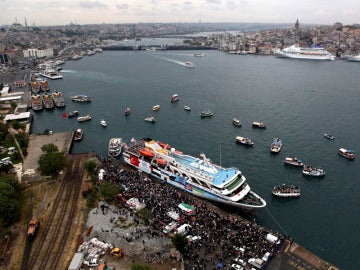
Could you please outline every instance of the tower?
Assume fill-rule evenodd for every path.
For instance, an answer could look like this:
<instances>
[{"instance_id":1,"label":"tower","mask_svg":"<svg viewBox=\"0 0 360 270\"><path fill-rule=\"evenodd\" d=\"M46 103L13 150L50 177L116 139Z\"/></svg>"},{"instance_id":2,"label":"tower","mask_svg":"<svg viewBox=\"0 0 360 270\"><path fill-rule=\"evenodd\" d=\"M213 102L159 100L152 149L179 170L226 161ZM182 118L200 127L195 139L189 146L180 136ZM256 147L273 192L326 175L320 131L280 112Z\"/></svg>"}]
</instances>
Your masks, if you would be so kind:
<instances>
[{"instance_id":1,"label":"tower","mask_svg":"<svg viewBox=\"0 0 360 270\"><path fill-rule=\"evenodd\" d=\"M295 25L295 30L298 31L299 29L299 21L297 18Z\"/></svg>"}]
</instances>

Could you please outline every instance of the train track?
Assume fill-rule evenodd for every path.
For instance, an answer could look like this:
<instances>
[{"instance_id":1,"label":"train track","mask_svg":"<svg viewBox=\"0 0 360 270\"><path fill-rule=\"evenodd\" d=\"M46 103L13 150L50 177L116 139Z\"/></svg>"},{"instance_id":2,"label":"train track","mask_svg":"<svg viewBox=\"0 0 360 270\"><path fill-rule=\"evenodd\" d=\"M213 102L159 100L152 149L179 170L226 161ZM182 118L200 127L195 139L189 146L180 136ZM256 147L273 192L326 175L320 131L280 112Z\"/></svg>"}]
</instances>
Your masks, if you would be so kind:
<instances>
[{"instance_id":1,"label":"train track","mask_svg":"<svg viewBox=\"0 0 360 270\"><path fill-rule=\"evenodd\" d=\"M33 247L34 249L29 258L26 269L60 269L60 260L64 252L65 247L71 231L73 222L77 212L77 208L84 168L83 161L94 155L91 153L85 154L69 155L67 160L69 165L67 168L59 189L58 193L52 207L51 211L43 228L37 247Z\"/></svg>"}]
</instances>

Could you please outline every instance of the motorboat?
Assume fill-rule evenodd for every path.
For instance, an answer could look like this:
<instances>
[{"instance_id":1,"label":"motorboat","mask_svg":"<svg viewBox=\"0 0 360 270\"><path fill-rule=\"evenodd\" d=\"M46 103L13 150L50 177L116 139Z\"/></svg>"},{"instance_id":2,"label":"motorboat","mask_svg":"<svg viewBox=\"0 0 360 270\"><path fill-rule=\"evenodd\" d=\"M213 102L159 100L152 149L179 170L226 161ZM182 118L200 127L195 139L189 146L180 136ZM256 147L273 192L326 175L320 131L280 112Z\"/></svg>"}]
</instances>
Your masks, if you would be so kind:
<instances>
[{"instance_id":1,"label":"motorboat","mask_svg":"<svg viewBox=\"0 0 360 270\"><path fill-rule=\"evenodd\" d=\"M277 57L284 58L301 59L312 60L335 60L335 57L330 53L322 47L318 46L313 46L308 48L302 47L300 47L296 45L292 45L292 46L285 48L281 50L280 49L275 52L275 56Z\"/></svg>"},{"instance_id":2,"label":"motorboat","mask_svg":"<svg viewBox=\"0 0 360 270\"><path fill-rule=\"evenodd\" d=\"M203 118L208 117L212 117L213 116L213 112L209 110L205 110L207 111L202 111L200 114L201 117Z\"/></svg>"},{"instance_id":3,"label":"motorboat","mask_svg":"<svg viewBox=\"0 0 360 270\"><path fill-rule=\"evenodd\" d=\"M171 96L171 103L175 103L176 102L180 100L178 99L180 99L178 94L175 94Z\"/></svg>"},{"instance_id":4,"label":"motorboat","mask_svg":"<svg viewBox=\"0 0 360 270\"><path fill-rule=\"evenodd\" d=\"M257 128L262 128L262 129L266 128L265 124L262 122L253 122L252 125L252 127Z\"/></svg>"},{"instance_id":5,"label":"motorboat","mask_svg":"<svg viewBox=\"0 0 360 270\"><path fill-rule=\"evenodd\" d=\"M108 155L110 158L114 158L120 155L123 147L122 138L112 138L109 140L108 149Z\"/></svg>"},{"instance_id":6,"label":"motorboat","mask_svg":"<svg viewBox=\"0 0 360 270\"><path fill-rule=\"evenodd\" d=\"M70 118L75 117L79 115L79 112L75 110L76 111L72 111L66 115L68 116L66 117Z\"/></svg>"},{"instance_id":7,"label":"motorboat","mask_svg":"<svg viewBox=\"0 0 360 270\"><path fill-rule=\"evenodd\" d=\"M91 120L92 117L89 115L84 115L86 116L81 116L77 118L78 122L82 122Z\"/></svg>"},{"instance_id":8,"label":"motorboat","mask_svg":"<svg viewBox=\"0 0 360 270\"><path fill-rule=\"evenodd\" d=\"M288 165L299 167L302 167L304 164L301 160L296 157L285 157L284 163Z\"/></svg>"},{"instance_id":9,"label":"motorboat","mask_svg":"<svg viewBox=\"0 0 360 270\"><path fill-rule=\"evenodd\" d=\"M100 120L100 125L104 127L108 126L107 125L106 121L103 119Z\"/></svg>"},{"instance_id":10,"label":"motorboat","mask_svg":"<svg viewBox=\"0 0 360 270\"><path fill-rule=\"evenodd\" d=\"M233 118L232 121L233 125L240 127L241 127L241 123L239 119L235 118Z\"/></svg>"},{"instance_id":11,"label":"motorboat","mask_svg":"<svg viewBox=\"0 0 360 270\"><path fill-rule=\"evenodd\" d=\"M156 121L155 117L151 116L152 117L147 117L144 119L146 122L155 123Z\"/></svg>"},{"instance_id":12,"label":"motorboat","mask_svg":"<svg viewBox=\"0 0 360 270\"><path fill-rule=\"evenodd\" d=\"M81 141L83 137L83 133L82 129L78 128L80 129L77 129L74 133L74 141Z\"/></svg>"},{"instance_id":13,"label":"motorboat","mask_svg":"<svg viewBox=\"0 0 360 270\"><path fill-rule=\"evenodd\" d=\"M187 61L188 62L184 62L184 66L190 68L195 68L196 66L193 62Z\"/></svg>"},{"instance_id":14,"label":"motorboat","mask_svg":"<svg viewBox=\"0 0 360 270\"><path fill-rule=\"evenodd\" d=\"M338 151L338 154L348 159L353 160L354 160L356 156L355 157L354 150L348 150L344 148L340 148Z\"/></svg>"},{"instance_id":15,"label":"motorboat","mask_svg":"<svg viewBox=\"0 0 360 270\"><path fill-rule=\"evenodd\" d=\"M322 167L317 168L309 165L305 165L304 164L302 173L307 176L320 177L325 176L325 172Z\"/></svg>"},{"instance_id":16,"label":"motorboat","mask_svg":"<svg viewBox=\"0 0 360 270\"><path fill-rule=\"evenodd\" d=\"M146 138L135 142L129 147L124 150L123 156L125 162L136 169L162 180L168 184L195 196L223 204L250 210L262 208L266 206L266 201L254 192L246 182L246 178L240 170L234 167L224 167L212 163L210 159L206 157L205 153L200 153L198 157L194 157L183 153L172 146L170 150L163 147L155 140L151 138ZM159 158L166 162L158 162Z\"/></svg>"},{"instance_id":17,"label":"motorboat","mask_svg":"<svg viewBox=\"0 0 360 270\"><path fill-rule=\"evenodd\" d=\"M358 55L352 56L348 56L347 59L347 61L352 62L360 62L360 54Z\"/></svg>"},{"instance_id":18,"label":"motorboat","mask_svg":"<svg viewBox=\"0 0 360 270\"><path fill-rule=\"evenodd\" d=\"M152 110L154 111L158 111L160 109L160 105L156 105L154 106L153 106Z\"/></svg>"},{"instance_id":19,"label":"motorboat","mask_svg":"<svg viewBox=\"0 0 360 270\"><path fill-rule=\"evenodd\" d=\"M334 140L336 138L332 135L327 133L324 133L324 137L331 140Z\"/></svg>"},{"instance_id":20,"label":"motorboat","mask_svg":"<svg viewBox=\"0 0 360 270\"><path fill-rule=\"evenodd\" d=\"M279 153L282 147L282 142L280 138L274 138L272 143L271 144L270 151L273 153Z\"/></svg>"},{"instance_id":21,"label":"motorboat","mask_svg":"<svg viewBox=\"0 0 360 270\"><path fill-rule=\"evenodd\" d=\"M272 191L272 195L279 197L289 198L290 197L299 197L300 195L300 187L293 185L289 185L281 184L283 185L274 186L273 190Z\"/></svg>"},{"instance_id":22,"label":"motorboat","mask_svg":"<svg viewBox=\"0 0 360 270\"><path fill-rule=\"evenodd\" d=\"M131 111L129 107L128 107L124 109L124 113L126 117L127 116L130 115Z\"/></svg>"},{"instance_id":23,"label":"motorboat","mask_svg":"<svg viewBox=\"0 0 360 270\"><path fill-rule=\"evenodd\" d=\"M83 95L73 95L75 96L71 96L71 100L77 102L91 102L91 98L89 96Z\"/></svg>"},{"instance_id":24,"label":"motorboat","mask_svg":"<svg viewBox=\"0 0 360 270\"><path fill-rule=\"evenodd\" d=\"M247 146L253 146L254 142L250 139L246 137L238 136L237 135L235 139L237 143L240 143Z\"/></svg>"},{"instance_id":25,"label":"motorboat","mask_svg":"<svg viewBox=\"0 0 360 270\"><path fill-rule=\"evenodd\" d=\"M194 53L193 56L196 57L203 57L206 55L202 53Z\"/></svg>"},{"instance_id":26,"label":"motorboat","mask_svg":"<svg viewBox=\"0 0 360 270\"><path fill-rule=\"evenodd\" d=\"M185 111L191 111L191 108L189 106L185 105L184 108Z\"/></svg>"}]
</instances>

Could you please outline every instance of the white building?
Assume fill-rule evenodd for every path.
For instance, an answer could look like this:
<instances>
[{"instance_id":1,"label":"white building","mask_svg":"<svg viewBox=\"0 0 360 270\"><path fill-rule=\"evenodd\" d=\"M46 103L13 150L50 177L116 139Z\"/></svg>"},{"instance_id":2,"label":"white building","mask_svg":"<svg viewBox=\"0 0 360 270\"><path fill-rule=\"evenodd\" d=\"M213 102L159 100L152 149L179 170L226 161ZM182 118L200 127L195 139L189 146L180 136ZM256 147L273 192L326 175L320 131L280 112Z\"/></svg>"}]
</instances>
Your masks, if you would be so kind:
<instances>
[{"instance_id":1,"label":"white building","mask_svg":"<svg viewBox=\"0 0 360 270\"><path fill-rule=\"evenodd\" d=\"M49 48L44 50L35 49L31 49L23 50L24 58L36 58L53 57L54 55L54 53L53 48Z\"/></svg>"}]
</instances>

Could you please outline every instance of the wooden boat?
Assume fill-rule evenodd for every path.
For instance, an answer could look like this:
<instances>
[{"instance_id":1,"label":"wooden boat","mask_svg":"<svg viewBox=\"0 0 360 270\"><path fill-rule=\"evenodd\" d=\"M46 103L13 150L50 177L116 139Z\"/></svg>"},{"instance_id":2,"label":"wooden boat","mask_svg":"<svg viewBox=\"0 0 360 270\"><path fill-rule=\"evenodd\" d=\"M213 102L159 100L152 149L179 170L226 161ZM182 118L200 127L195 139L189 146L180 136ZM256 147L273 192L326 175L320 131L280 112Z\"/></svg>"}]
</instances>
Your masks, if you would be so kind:
<instances>
[{"instance_id":1,"label":"wooden boat","mask_svg":"<svg viewBox=\"0 0 360 270\"><path fill-rule=\"evenodd\" d=\"M241 123L239 119L235 118L232 119L232 124L236 126L241 127Z\"/></svg>"},{"instance_id":2,"label":"wooden boat","mask_svg":"<svg viewBox=\"0 0 360 270\"><path fill-rule=\"evenodd\" d=\"M80 122L82 122L91 120L92 117L89 115L84 115L86 116L81 116L76 119Z\"/></svg>"},{"instance_id":3,"label":"wooden boat","mask_svg":"<svg viewBox=\"0 0 360 270\"><path fill-rule=\"evenodd\" d=\"M175 103L175 102L179 101L179 95L177 94L173 94L171 97L171 103Z\"/></svg>"},{"instance_id":4,"label":"wooden boat","mask_svg":"<svg viewBox=\"0 0 360 270\"><path fill-rule=\"evenodd\" d=\"M334 140L336 138L332 135L327 133L324 133L324 137L331 140Z\"/></svg>"},{"instance_id":5,"label":"wooden boat","mask_svg":"<svg viewBox=\"0 0 360 270\"><path fill-rule=\"evenodd\" d=\"M262 122L253 122L252 125L254 128L262 128L262 129L266 128L265 124Z\"/></svg>"},{"instance_id":6,"label":"wooden boat","mask_svg":"<svg viewBox=\"0 0 360 270\"><path fill-rule=\"evenodd\" d=\"M160 105L156 105L154 106L153 106L152 110L154 111L158 111L160 109Z\"/></svg>"},{"instance_id":7,"label":"wooden boat","mask_svg":"<svg viewBox=\"0 0 360 270\"><path fill-rule=\"evenodd\" d=\"M338 151L338 154L348 159L353 160L354 160L356 156L355 155L353 150L348 150L344 148L340 148Z\"/></svg>"},{"instance_id":8,"label":"wooden boat","mask_svg":"<svg viewBox=\"0 0 360 270\"><path fill-rule=\"evenodd\" d=\"M74 133L74 141L81 141L83 137L83 133L82 129L77 129Z\"/></svg>"},{"instance_id":9,"label":"wooden boat","mask_svg":"<svg viewBox=\"0 0 360 270\"><path fill-rule=\"evenodd\" d=\"M292 185L288 186L284 184L276 186L275 186L272 191L272 195L279 197L299 197L300 195L300 187Z\"/></svg>"},{"instance_id":10,"label":"wooden boat","mask_svg":"<svg viewBox=\"0 0 360 270\"><path fill-rule=\"evenodd\" d=\"M325 176L325 171L320 167L321 168L316 168L312 166L308 165L304 165L303 167L303 171L302 171L304 175L308 176L319 177Z\"/></svg>"},{"instance_id":11,"label":"wooden boat","mask_svg":"<svg viewBox=\"0 0 360 270\"><path fill-rule=\"evenodd\" d=\"M244 137L240 136L238 136L235 138L237 143L239 143L243 144L247 146L253 146L254 142L252 141L251 140L251 139Z\"/></svg>"},{"instance_id":12,"label":"wooden boat","mask_svg":"<svg viewBox=\"0 0 360 270\"><path fill-rule=\"evenodd\" d=\"M302 167L304 164L301 160L296 157L285 157L284 163L288 165L299 167Z\"/></svg>"}]
</instances>

